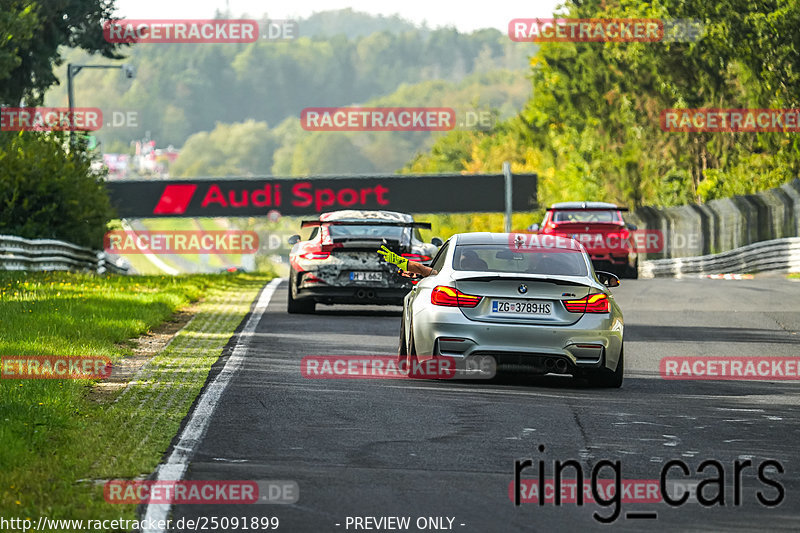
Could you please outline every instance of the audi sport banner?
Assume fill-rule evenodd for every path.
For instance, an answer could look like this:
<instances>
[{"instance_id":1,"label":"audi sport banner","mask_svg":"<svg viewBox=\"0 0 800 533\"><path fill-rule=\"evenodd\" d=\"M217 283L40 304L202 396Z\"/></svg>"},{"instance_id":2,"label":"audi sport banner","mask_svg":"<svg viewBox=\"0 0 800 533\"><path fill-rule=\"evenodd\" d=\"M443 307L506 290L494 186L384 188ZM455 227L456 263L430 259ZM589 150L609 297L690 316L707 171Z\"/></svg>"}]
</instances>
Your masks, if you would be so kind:
<instances>
[{"instance_id":1,"label":"audi sport banner","mask_svg":"<svg viewBox=\"0 0 800 533\"><path fill-rule=\"evenodd\" d=\"M342 209L380 209L418 213L459 212L501 212L505 209L504 178L502 174L463 175L459 174L436 174L432 175L389 175L361 177L257 178L225 178L146 181L113 181L107 183L112 202L121 218L227 216L264 216L273 209L286 216L307 215ZM518 174L512 178L513 211L529 211L536 207L536 174Z\"/></svg>"}]
</instances>

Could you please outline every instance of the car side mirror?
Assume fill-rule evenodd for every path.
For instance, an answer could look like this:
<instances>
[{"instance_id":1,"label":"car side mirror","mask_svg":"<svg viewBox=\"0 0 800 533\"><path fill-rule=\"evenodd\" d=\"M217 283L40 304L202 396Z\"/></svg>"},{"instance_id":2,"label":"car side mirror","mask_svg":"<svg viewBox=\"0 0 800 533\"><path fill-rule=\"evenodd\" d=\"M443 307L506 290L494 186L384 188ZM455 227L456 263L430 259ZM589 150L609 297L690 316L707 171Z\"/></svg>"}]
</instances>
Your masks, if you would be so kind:
<instances>
[{"instance_id":1,"label":"car side mirror","mask_svg":"<svg viewBox=\"0 0 800 533\"><path fill-rule=\"evenodd\" d=\"M599 281L609 288L616 287L620 285L620 281L617 276L611 273L602 271L597 271L596 275Z\"/></svg>"},{"instance_id":2,"label":"car side mirror","mask_svg":"<svg viewBox=\"0 0 800 533\"><path fill-rule=\"evenodd\" d=\"M288 243L292 245L293 245L300 241L300 236L295 234L295 235L290 236L288 239Z\"/></svg>"},{"instance_id":3,"label":"car side mirror","mask_svg":"<svg viewBox=\"0 0 800 533\"><path fill-rule=\"evenodd\" d=\"M527 231L536 232L538 232L540 228L540 225L537 223L532 223L527 229Z\"/></svg>"},{"instance_id":4,"label":"car side mirror","mask_svg":"<svg viewBox=\"0 0 800 533\"><path fill-rule=\"evenodd\" d=\"M627 229L631 231L635 231L639 228L635 225L630 223L627 223L626 226Z\"/></svg>"},{"instance_id":5,"label":"car side mirror","mask_svg":"<svg viewBox=\"0 0 800 533\"><path fill-rule=\"evenodd\" d=\"M435 237L431 239L431 244L432 244L438 247L442 246L443 242L442 239L438 238L439 237Z\"/></svg>"}]
</instances>

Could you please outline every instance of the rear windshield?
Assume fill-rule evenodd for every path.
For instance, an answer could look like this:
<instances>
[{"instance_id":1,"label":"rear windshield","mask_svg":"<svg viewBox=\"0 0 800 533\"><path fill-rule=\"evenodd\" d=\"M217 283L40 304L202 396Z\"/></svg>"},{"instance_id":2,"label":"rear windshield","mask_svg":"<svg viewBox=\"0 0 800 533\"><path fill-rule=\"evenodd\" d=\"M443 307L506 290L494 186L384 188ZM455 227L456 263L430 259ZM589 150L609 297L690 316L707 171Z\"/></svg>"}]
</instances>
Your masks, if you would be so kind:
<instances>
[{"instance_id":1,"label":"rear windshield","mask_svg":"<svg viewBox=\"0 0 800 533\"><path fill-rule=\"evenodd\" d=\"M492 245L458 245L454 253L453 266L454 270L469 270L505 273L534 274L575 276L584 276L588 274L586 265L582 252L575 250L539 248L535 248L521 252L515 252L510 250L508 245L496 244Z\"/></svg>"},{"instance_id":2,"label":"rear windshield","mask_svg":"<svg viewBox=\"0 0 800 533\"><path fill-rule=\"evenodd\" d=\"M616 223L622 221L619 212L615 210L558 210L553 212L553 222L597 222Z\"/></svg>"},{"instance_id":3,"label":"rear windshield","mask_svg":"<svg viewBox=\"0 0 800 533\"><path fill-rule=\"evenodd\" d=\"M327 227L330 235L333 240L348 239L359 239L361 238L378 240L383 239L400 241L406 228L399 226L377 225L328 225Z\"/></svg>"}]
</instances>

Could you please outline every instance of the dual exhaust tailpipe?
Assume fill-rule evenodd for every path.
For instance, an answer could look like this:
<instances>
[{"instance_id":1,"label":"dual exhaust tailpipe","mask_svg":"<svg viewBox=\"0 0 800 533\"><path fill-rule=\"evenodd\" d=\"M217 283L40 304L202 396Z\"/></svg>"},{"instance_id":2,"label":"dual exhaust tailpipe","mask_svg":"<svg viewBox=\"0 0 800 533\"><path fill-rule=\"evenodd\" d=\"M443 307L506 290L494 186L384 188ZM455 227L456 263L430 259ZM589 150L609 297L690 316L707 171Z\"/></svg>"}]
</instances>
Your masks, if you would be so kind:
<instances>
[{"instance_id":1,"label":"dual exhaust tailpipe","mask_svg":"<svg viewBox=\"0 0 800 533\"><path fill-rule=\"evenodd\" d=\"M375 291L371 290L358 289L356 293L356 297L359 299L371 299L375 298Z\"/></svg>"},{"instance_id":2,"label":"dual exhaust tailpipe","mask_svg":"<svg viewBox=\"0 0 800 533\"><path fill-rule=\"evenodd\" d=\"M566 372L568 367L567 363L564 359L560 358L546 358L545 361L545 366L546 370L550 371L554 371L562 373Z\"/></svg>"}]
</instances>

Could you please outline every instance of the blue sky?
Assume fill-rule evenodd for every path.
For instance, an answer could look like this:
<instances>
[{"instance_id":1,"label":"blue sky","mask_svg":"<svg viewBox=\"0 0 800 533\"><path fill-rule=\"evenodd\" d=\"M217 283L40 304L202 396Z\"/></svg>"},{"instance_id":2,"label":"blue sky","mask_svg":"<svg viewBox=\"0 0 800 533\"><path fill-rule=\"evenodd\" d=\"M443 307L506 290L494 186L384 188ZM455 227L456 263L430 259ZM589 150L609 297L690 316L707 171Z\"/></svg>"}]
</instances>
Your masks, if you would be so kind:
<instances>
[{"instance_id":1,"label":"blue sky","mask_svg":"<svg viewBox=\"0 0 800 533\"><path fill-rule=\"evenodd\" d=\"M247 15L258 18L265 13L276 19L306 17L314 12L348 8L369 13L387 15L398 14L403 18L419 24L426 20L429 27L454 26L460 31L467 32L482 28L491 27L506 32L509 20L516 18L549 17L562 0L550 0L522 2L518 0L493 0L473 4L449 2L434 2L430 0L342 0L293 0L289 2L267 2L262 0L195 0L117 0L118 13L121 17L133 19L172 19L211 18L217 9L224 11L227 4L233 16Z\"/></svg>"}]
</instances>

